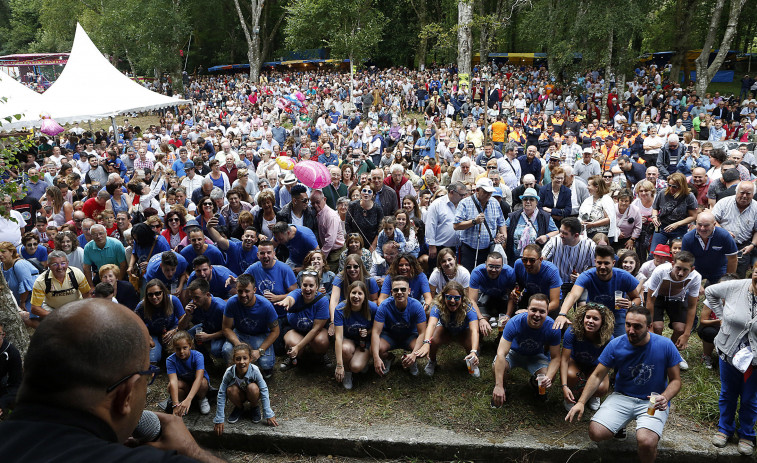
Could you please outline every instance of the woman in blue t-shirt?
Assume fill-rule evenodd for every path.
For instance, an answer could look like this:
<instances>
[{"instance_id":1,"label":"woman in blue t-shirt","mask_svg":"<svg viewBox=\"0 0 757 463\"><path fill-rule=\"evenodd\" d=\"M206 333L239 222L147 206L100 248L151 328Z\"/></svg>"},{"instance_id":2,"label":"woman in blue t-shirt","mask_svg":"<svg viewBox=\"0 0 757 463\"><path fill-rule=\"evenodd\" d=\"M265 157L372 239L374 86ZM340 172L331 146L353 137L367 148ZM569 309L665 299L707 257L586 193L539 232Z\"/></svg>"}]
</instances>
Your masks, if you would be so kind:
<instances>
[{"instance_id":1,"label":"woman in blue t-shirt","mask_svg":"<svg viewBox=\"0 0 757 463\"><path fill-rule=\"evenodd\" d=\"M390 266L387 276L384 280L378 302L380 304L390 296L391 290L392 278L400 275L409 279L410 283L410 296L422 303L427 314L433 301L427 277L417 259L410 254L406 253L401 253Z\"/></svg>"},{"instance_id":2,"label":"woman in blue t-shirt","mask_svg":"<svg viewBox=\"0 0 757 463\"><path fill-rule=\"evenodd\" d=\"M344 269L334 278L329 302L330 320L328 331L329 336L333 336L335 332L334 325L334 317L336 308L341 301L345 299L345 295L349 293L347 290L351 284L357 281L363 282L367 288L367 294L368 300L375 303L378 299L379 287L374 278L370 277L361 257L359 254L349 254L345 260Z\"/></svg>"},{"instance_id":3,"label":"woman in blue t-shirt","mask_svg":"<svg viewBox=\"0 0 757 463\"><path fill-rule=\"evenodd\" d=\"M370 357L370 333L377 308L376 304L368 299L368 290L365 284L359 280L352 283L347 289L347 299L338 305L335 312L335 347L336 361L335 378L344 385L345 389L352 389L352 374L361 372L366 368Z\"/></svg>"},{"instance_id":4,"label":"woman in blue t-shirt","mask_svg":"<svg viewBox=\"0 0 757 463\"><path fill-rule=\"evenodd\" d=\"M329 317L329 303L325 295L319 293L320 281L317 271L312 268L308 268L301 272L302 276L300 287L291 292L281 301L275 304L287 310L287 320L291 329L284 334L284 339L287 357L285 362L282 366L282 371L298 365L298 355L304 348L309 346L315 354L325 355L330 345L327 332L325 328Z\"/></svg>"},{"instance_id":5,"label":"woman in blue t-shirt","mask_svg":"<svg viewBox=\"0 0 757 463\"><path fill-rule=\"evenodd\" d=\"M437 364L436 359L438 350L441 345L448 344L453 341L462 345L468 353L464 359L468 365L468 371L475 377L480 377L478 353L479 345L478 319L476 311L461 284L453 280L446 284L439 295L437 295L430 310L429 318L422 347L415 353L417 357L424 357L428 355L429 360L424 370L428 376L433 376Z\"/></svg>"},{"instance_id":6,"label":"woman in blue t-shirt","mask_svg":"<svg viewBox=\"0 0 757 463\"><path fill-rule=\"evenodd\" d=\"M589 377L597 365L599 357L607 344L614 338L613 334L615 319L612 311L603 305L595 303L589 303L578 308L575 314L575 323L566 331L563 341L560 372L561 376L562 391L564 396L564 407L569 411L581 395ZM600 398L608 392L609 386L609 375L606 375L593 397L589 400L588 405L591 410L596 411L600 405Z\"/></svg>"},{"instance_id":7,"label":"woman in blue t-shirt","mask_svg":"<svg viewBox=\"0 0 757 463\"><path fill-rule=\"evenodd\" d=\"M161 280L153 279L145 285L145 299L137 306L135 313L144 321L150 335L150 364L157 364L161 358L164 346L168 348L173 337L177 330L178 326L185 314L182 304L176 296L172 296Z\"/></svg>"},{"instance_id":8,"label":"woman in blue t-shirt","mask_svg":"<svg viewBox=\"0 0 757 463\"><path fill-rule=\"evenodd\" d=\"M318 249L310 251L303 260L303 268L307 268L311 267L319 273L320 282L319 292L325 295L327 299L330 299L334 279L336 275L326 267L326 256L324 252ZM302 281L303 271L300 271L297 277L298 281Z\"/></svg>"}]
</instances>

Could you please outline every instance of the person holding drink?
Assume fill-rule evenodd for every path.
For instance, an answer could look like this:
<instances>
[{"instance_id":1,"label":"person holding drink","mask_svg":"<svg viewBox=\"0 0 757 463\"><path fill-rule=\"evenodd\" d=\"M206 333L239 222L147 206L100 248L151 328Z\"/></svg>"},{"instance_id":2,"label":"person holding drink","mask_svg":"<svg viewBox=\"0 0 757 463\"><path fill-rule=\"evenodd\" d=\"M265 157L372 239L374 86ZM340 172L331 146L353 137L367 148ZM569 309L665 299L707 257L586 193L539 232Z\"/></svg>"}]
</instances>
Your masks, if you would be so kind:
<instances>
[{"instance_id":1,"label":"person holding drink","mask_svg":"<svg viewBox=\"0 0 757 463\"><path fill-rule=\"evenodd\" d=\"M634 304L625 315L625 327L626 335L618 337L609 342L599 357L597 366L589 378L581 396L565 417L565 421L581 420L585 406L598 390L611 369L617 372L614 390L592 418L589 428L589 438L595 442L608 440L614 437L625 438L625 426L632 420L636 419L636 436L640 461L651 462L657 458L657 447L669 414L669 401L679 393L681 386L680 367L681 357L671 339L651 333L652 315L646 308ZM659 395L653 391L663 391ZM654 407L649 406L654 400Z\"/></svg>"},{"instance_id":2,"label":"person holding drink","mask_svg":"<svg viewBox=\"0 0 757 463\"><path fill-rule=\"evenodd\" d=\"M334 314L335 336L335 350L336 360L335 377L337 381L342 383L345 389L352 390L352 374L364 371L370 359L370 344L369 335L377 309L375 302L369 300L368 288L362 281L356 280L347 287L347 298L336 307Z\"/></svg>"},{"instance_id":3,"label":"person holding drink","mask_svg":"<svg viewBox=\"0 0 757 463\"><path fill-rule=\"evenodd\" d=\"M468 367L469 373L476 378L480 377L478 353L479 343L478 319L476 311L461 284L453 280L448 282L436 297L430 311L423 344L415 353L417 357L424 357L428 356L429 360L424 370L428 376L433 376L437 363L437 353L440 346L455 341L462 345L468 353L464 359Z\"/></svg>"}]
</instances>

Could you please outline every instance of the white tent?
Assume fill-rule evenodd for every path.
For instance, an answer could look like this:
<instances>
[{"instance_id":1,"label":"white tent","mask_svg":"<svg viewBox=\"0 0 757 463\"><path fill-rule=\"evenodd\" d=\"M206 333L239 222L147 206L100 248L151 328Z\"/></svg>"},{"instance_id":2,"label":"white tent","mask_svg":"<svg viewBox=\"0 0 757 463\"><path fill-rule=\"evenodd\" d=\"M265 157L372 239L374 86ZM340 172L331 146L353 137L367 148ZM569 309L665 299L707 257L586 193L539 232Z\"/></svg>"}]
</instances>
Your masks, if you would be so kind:
<instances>
[{"instance_id":1,"label":"white tent","mask_svg":"<svg viewBox=\"0 0 757 463\"><path fill-rule=\"evenodd\" d=\"M60 76L41 97L40 111L49 113L54 120L61 124L90 121L113 117L120 114L146 111L187 104L191 104L191 101L166 96L149 90L126 76L113 66L109 62L95 46L81 26L77 24L76 34L68 61ZM32 114L23 125L38 127L41 123L38 114Z\"/></svg>"},{"instance_id":2,"label":"white tent","mask_svg":"<svg viewBox=\"0 0 757 463\"><path fill-rule=\"evenodd\" d=\"M39 119L41 110L41 105L42 95L31 89L25 86L4 72L0 70L0 98L4 98L6 101L0 101L0 131L7 131L19 129L30 125L24 121ZM19 121L14 116L19 114L23 116ZM12 117L11 123L5 118Z\"/></svg>"}]
</instances>

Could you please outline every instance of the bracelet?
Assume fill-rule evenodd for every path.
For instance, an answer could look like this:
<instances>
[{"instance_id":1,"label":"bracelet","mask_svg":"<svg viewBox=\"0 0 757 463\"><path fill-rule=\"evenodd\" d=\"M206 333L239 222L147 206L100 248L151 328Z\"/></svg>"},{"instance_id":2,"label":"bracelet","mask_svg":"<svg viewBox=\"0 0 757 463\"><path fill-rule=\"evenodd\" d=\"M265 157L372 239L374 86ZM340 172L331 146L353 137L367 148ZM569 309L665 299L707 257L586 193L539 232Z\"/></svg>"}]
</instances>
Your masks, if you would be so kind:
<instances>
[{"instance_id":1,"label":"bracelet","mask_svg":"<svg viewBox=\"0 0 757 463\"><path fill-rule=\"evenodd\" d=\"M478 354L478 351L474 349L473 349L468 352L476 355Z\"/></svg>"},{"instance_id":2,"label":"bracelet","mask_svg":"<svg viewBox=\"0 0 757 463\"><path fill-rule=\"evenodd\" d=\"M337 363L336 368L344 368L343 364L338 364Z\"/></svg>"},{"instance_id":3,"label":"bracelet","mask_svg":"<svg viewBox=\"0 0 757 463\"><path fill-rule=\"evenodd\" d=\"M558 316L562 316L567 318L567 313L559 313Z\"/></svg>"},{"instance_id":4,"label":"bracelet","mask_svg":"<svg viewBox=\"0 0 757 463\"><path fill-rule=\"evenodd\" d=\"M431 344L431 340L429 339L424 339L423 342L425 344L431 345L429 344Z\"/></svg>"},{"instance_id":5,"label":"bracelet","mask_svg":"<svg viewBox=\"0 0 757 463\"><path fill-rule=\"evenodd\" d=\"M569 385L567 384L562 384L562 387L566 387Z\"/></svg>"}]
</instances>

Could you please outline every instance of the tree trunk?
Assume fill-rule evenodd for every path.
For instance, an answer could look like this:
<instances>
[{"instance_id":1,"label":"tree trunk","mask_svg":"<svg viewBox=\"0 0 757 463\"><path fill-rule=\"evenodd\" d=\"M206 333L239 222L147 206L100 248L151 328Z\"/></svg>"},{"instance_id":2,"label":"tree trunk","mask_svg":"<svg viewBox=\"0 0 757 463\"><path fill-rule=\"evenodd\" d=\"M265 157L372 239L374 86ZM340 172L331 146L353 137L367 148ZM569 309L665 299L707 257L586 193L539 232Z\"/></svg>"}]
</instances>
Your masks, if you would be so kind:
<instances>
[{"instance_id":1,"label":"tree trunk","mask_svg":"<svg viewBox=\"0 0 757 463\"><path fill-rule=\"evenodd\" d=\"M715 37L719 29L720 19L724 5L725 0L717 0L713 10L708 32L700 55L696 60L696 86L697 94L701 96L705 94L708 86L714 76L720 68L726 57L732 42L738 23L739 15L746 0L732 0L727 23L724 34L719 46L719 50L713 62L708 66L709 58L711 50L715 42Z\"/></svg>"},{"instance_id":2,"label":"tree trunk","mask_svg":"<svg viewBox=\"0 0 757 463\"><path fill-rule=\"evenodd\" d=\"M248 58L250 66L250 80L253 82L258 82L260 71L260 66L262 62L260 43L260 19L264 5L264 0L251 0L251 21L249 27L239 4L239 0L234 0L235 7L248 45Z\"/></svg>"},{"instance_id":3,"label":"tree trunk","mask_svg":"<svg viewBox=\"0 0 757 463\"><path fill-rule=\"evenodd\" d=\"M472 0L458 0L458 54L457 59L458 73L470 75L471 71L472 55L472 39L471 26L473 14L473 7Z\"/></svg>"},{"instance_id":4,"label":"tree trunk","mask_svg":"<svg viewBox=\"0 0 757 463\"><path fill-rule=\"evenodd\" d=\"M675 53L671 60L671 82L678 82L679 75L686 59L686 53L688 49L688 38L690 34L690 27L692 20L692 14L695 10L695 4L698 0L676 0L673 48Z\"/></svg>"},{"instance_id":5,"label":"tree trunk","mask_svg":"<svg viewBox=\"0 0 757 463\"><path fill-rule=\"evenodd\" d=\"M29 344L29 335L25 326L18 313L18 307L12 292L7 283L1 271L0 273L0 322L3 326L6 337L17 348L21 354L22 360L25 355Z\"/></svg>"},{"instance_id":6,"label":"tree trunk","mask_svg":"<svg viewBox=\"0 0 757 463\"><path fill-rule=\"evenodd\" d=\"M428 9L426 0L415 1L411 0L410 2L418 18L419 24L421 31L428 23ZM428 39L424 34L419 39L417 49L416 47L415 62L419 71L425 63L428 49Z\"/></svg>"},{"instance_id":7,"label":"tree trunk","mask_svg":"<svg viewBox=\"0 0 757 463\"><path fill-rule=\"evenodd\" d=\"M250 66L250 80L253 82L258 82L260 76L260 72L262 61L258 46L256 46L255 42L259 43L259 39L255 41L253 41L253 45L248 48L248 58Z\"/></svg>"},{"instance_id":8,"label":"tree trunk","mask_svg":"<svg viewBox=\"0 0 757 463\"><path fill-rule=\"evenodd\" d=\"M607 50L606 65L604 77L604 85L602 90L601 113L600 120L605 120L608 115L608 110L607 103L609 91L610 80L610 76L612 72L612 62L614 38L614 32L611 28L609 32L609 37Z\"/></svg>"}]
</instances>

